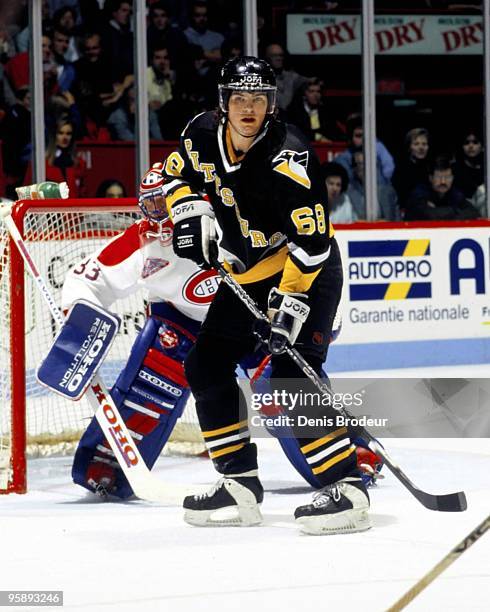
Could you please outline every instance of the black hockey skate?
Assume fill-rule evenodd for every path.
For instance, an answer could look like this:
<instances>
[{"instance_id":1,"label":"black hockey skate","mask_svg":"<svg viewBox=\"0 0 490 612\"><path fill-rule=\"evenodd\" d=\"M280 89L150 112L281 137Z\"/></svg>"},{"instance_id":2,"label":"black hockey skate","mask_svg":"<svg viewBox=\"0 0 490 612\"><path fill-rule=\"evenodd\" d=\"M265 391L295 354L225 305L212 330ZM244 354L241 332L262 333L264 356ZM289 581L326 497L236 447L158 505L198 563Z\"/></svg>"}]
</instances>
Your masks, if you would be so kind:
<instances>
[{"instance_id":1,"label":"black hockey skate","mask_svg":"<svg viewBox=\"0 0 490 612\"><path fill-rule=\"evenodd\" d=\"M263 500L263 488L257 476L257 469L243 474L239 474L224 476L206 493L185 497L183 504L185 510L184 519L187 523L197 526L247 526L256 525L262 522L262 517L260 512L259 505Z\"/></svg>"},{"instance_id":2,"label":"black hockey skate","mask_svg":"<svg viewBox=\"0 0 490 612\"><path fill-rule=\"evenodd\" d=\"M368 514L369 506L369 497L365 485L359 477L347 477L335 483L325 487L314 494L312 503L297 508L295 512L296 522L300 524L303 532L314 535L322 535L358 532L368 530L371 526Z\"/></svg>"}]
</instances>

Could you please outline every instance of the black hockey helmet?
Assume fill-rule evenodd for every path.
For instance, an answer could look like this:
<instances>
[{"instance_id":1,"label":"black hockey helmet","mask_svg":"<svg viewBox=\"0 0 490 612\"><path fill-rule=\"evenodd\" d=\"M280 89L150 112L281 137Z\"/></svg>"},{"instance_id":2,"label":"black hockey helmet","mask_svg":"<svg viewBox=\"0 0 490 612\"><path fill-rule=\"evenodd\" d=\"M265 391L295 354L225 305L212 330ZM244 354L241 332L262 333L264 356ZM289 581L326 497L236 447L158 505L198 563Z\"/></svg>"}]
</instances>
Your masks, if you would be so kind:
<instances>
[{"instance_id":1,"label":"black hockey helmet","mask_svg":"<svg viewBox=\"0 0 490 612\"><path fill-rule=\"evenodd\" d=\"M264 60L251 56L241 56L230 60L225 64L221 71L218 87L219 93L219 104L222 112L228 113L228 103L232 92L237 91L258 92L267 94L268 104L267 113L272 114L275 108L277 87L275 75L270 65Z\"/></svg>"}]
</instances>

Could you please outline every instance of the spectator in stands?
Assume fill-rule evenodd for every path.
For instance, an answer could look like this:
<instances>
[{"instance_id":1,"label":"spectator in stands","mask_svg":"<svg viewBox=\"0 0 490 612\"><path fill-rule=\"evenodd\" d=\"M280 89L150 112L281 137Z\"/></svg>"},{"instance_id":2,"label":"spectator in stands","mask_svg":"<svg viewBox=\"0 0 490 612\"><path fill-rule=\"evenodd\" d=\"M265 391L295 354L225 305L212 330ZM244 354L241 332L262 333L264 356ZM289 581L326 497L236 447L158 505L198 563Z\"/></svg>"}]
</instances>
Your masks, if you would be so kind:
<instances>
[{"instance_id":1,"label":"spectator in stands","mask_svg":"<svg viewBox=\"0 0 490 612\"><path fill-rule=\"evenodd\" d=\"M2 135L3 145L2 149L3 165L3 172L5 176L6 189L6 193L8 197L16 198L15 191L15 187L21 185L24 177L31 154L31 108L30 110L31 99L30 92L28 87L23 87L16 91L16 102L9 110L2 125Z\"/></svg>"},{"instance_id":2,"label":"spectator in stands","mask_svg":"<svg viewBox=\"0 0 490 612\"><path fill-rule=\"evenodd\" d=\"M222 61L223 65L229 60L243 55L243 46L239 38L234 37L225 40L222 45L221 48Z\"/></svg>"},{"instance_id":3,"label":"spectator in stands","mask_svg":"<svg viewBox=\"0 0 490 612\"><path fill-rule=\"evenodd\" d=\"M367 215L364 185L364 156L362 148L359 147L353 150L352 161L353 165L352 174L347 192L352 204L357 217L362 220L367 220ZM398 206L396 193L391 183L382 182L378 181L377 185L378 197L377 209L375 213L375 220L382 219L389 221L396 221L400 219L400 215Z\"/></svg>"},{"instance_id":4,"label":"spectator in stands","mask_svg":"<svg viewBox=\"0 0 490 612\"><path fill-rule=\"evenodd\" d=\"M184 127L188 120L197 114L204 111L214 109L217 105L217 92L214 80L208 77L209 69L204 53L201 47L197 45L189 45L190 67L184 72L179 73L177 82L178 96L181 102L181 112L187 119L182 127Z\"/></svg>"},{"instance_id":5,"label":"spectator in stands","mask_svg":"<svg viewBox=\"0 0 490 612\"><path fill-rule=\"evenodd\" d=\"M8 85L13 92L29 85L29 53L26 51L15 54L5 65L4 73L7 78ZM45 77L49 73L48 80L56 79L57 75L54 71L55 67L53 62L52 49L52 43L51 39L47 34L43 34L41 41L42 43L42 57L43 69Z\"/></svg>"},{"instance_id":6,"label":"spectator in stands","mask_svg":"<svg viewBox=\"0 0 490 612\"><path fill-rule=\"evenodd\" d=\"M117 82L123 82L126 76L133 74L133 35L130 29L130 20L132 11L132 7L130 2L126 0L107 0L104 8L108 16L107 22L101 31L102 39L102 45L112 68L114 81Z\"/></svg>"},{"instance_id":7,"label":"spectator in stands","mask_svg":"<svg viewBox=\"0 0 490 612\"><path fill-rule=\"evenodd\" d=\"M68 90L72 87L75 77L75 71L73 63L70 62L65 59L65 55L68 50L70 42L70 35L67 30L58 25L53 31L52 40L52 45L53 59L56 65L57 75L57 81L60 91L63 92Z\"/></svg>"},{"instance_id":8,"label":"spectator in stands","mask_svg":"<svg viewBox=\"0 0 490 612\"><path fill-rule=\"evenodd\" d=\"M130 87L125 93L119 106L112 111L108 118L107 123L112 139L114 140L133 141L135 137L135 87Z\"/></svg>"},{"instance_id":9,"label":"spectator in stands","mask_svg":"<svg viewBox=\"0 0 490 612\"><path fill-rule=\"evenodd\" d=\"M68 62L73 63L78 60L80 56L76 42L76 26L77 16L75 8L70 6L63 6L54 13L53 20L53 27L55 31L57 30L65 33L68 37L68 46L64 54L64 59Z\"/></svg>"},{"instance_id":10,"label":"spectator in stands","mask_svg":"<svg viewBox=\"0 0 490 612\"><path fill-rule=\"evenodd\" d=\"M149 11L149 25L147 31L147 36L148 56L150 57L155 48L161 48L165 47L168 51L171 63L177 70L187 62L188 43L187 39L180 29L176 28L171 25L169 11L165 2L159 1L151 5Z\"/></svg>"},{"instance_id":11,"label":"spectator in stands","mask_svg":"<svg viewBox=\"0 0 490 612\"><path fill-rule=\"evenodd\" d=\"M85 133L89 138L105 140L110 139L106 126L107 119L111 111L115 93L110 62L102 52L100 35L93 32L87 32L82 39L81 46L82 56L75 64L76 77L73 87L73 91L81 112L85 128Z\"/></svg>"},{"instance_id":12,"label":"spectator in stands","mask_svg":"<svg viewBox=\"0 0 490 612\"><path fill-rule=\"evenodd\" d=\"M317 78L313 78L312 80L304 84L302 88L302 95L297 97L289 107L287 115L289 122L297 126L305 135L310 141L323 142L330 142L338 140L343 140L343 134L333 123L329 118L326 107L323 101L323 82Z\"/></svg>"},{"instance_id":13,"label":"spectator in stands","mask_svg":"<svg viewBox=\"0 0 490 612\"><path fill-rule=\"evenodd\" d=\"M429 185L430 147L430 139L428 130L424 128L413 128L406 133L405 141L406 155L398 161L393 178L393 184L397 192L400 207L403 211L406 206L406 200L409 195L417 185Z\"/></svg>"},{"instance_id":14,"label":"spectator in stands","mask_svg":"<svg viewBox=\"0 0 490 612\"><path fill-rule=\"evenodd\" d=\"M0 26L0 63L4 64L12 57L16 54L16 48L13 40L7 28Z\"/></svg>"},{"instance_id":15,"label":"spectator in stands","mask_svg":"<svg viewBox=\"0 0 490 612\"><path fill-rule=\"evenodd\" d=\"M328 200L330 219L333 223L351 223L357 221L358 217L346 192L348 188L349 182L348 176L344 167L335 162L322 163L322 169L328 195Z\"/></svg>"},{"instance_id":16,"label":"spectator in stands","mask_svg":"<svg viewBox=\"0 0 490 612\"><path fill-rule=\"evenodd\" d=\"M15 37L15 43L18 53L22 53L27 51L29 47L30 36L30 32L29 25L26 25ZM49 0L43 0L41 4L41 12L42 26L43 32L49 30L51 26L50 11Z\"/></svg>"},{"instance_id":17,"label":"spectator in stands","mask_svg":"<svg viewBox=\"0 0 490 612\"><path fill-rule=\"evenodd\" d=\"M70 192L70 197L75 198L84 197L86 193L86 164L84 160L77 156L74 136L75 128L72 122L66 117L61 117L56 124L55 129L51 130L48 136L48 141L46 149L46 180L50 181L59 182L67 181ZM32 167L29 166L25 180L29 184L32 180Z\"/></svg>"},{"instance_id":18,"label":"spectator in stands","mask_svg":"<svg viewBox=\"0 0 490 612\"><path fill-rule=\"evenodd\" d=\"M203 49L205 59L211 63L217 63L221 62L221 46L224 40L224 36L221 33L208 29L208 8L207 3L201 0L197 0L191 5L190 22L189 26L184 32L189 44L198 45Z\"/></svg>"},{"instance_id":19,"label":"spectator in stands","mask_svg":"<svg viewBox=\"0 0 490 612\"><path fill-rule=\"evenodd\" d=\"M463 193L454 186L454 175L449 158L441 156L435 159L430 168L429 175L430 186L423 184L416 187L408 197L405 215L405 220L449 220L472 219L479 217L478 212L465 197Z\"/></svg>"},{"instance_id":20,"label":"spectator in stands","mask_svg":"<svg viewBox=\"0 0 490 612\"><path fill-rule=\"evenodd\" d=\"M292 101L294 96L300 89L304 85L308 82L307 78L292 70L285 70L284 65L285 52L283 48L280 44L272 43L267 46L265 50L265 58L274 70L276 78L277 88L277 104L280 110L284 112L287 110Z\"/></svg>"},{"instance_id":21,"label":"spectator in stands","mask_svg":"<svg viewBox=\"0 0 490 612\"><path fill-rule=\"evenodd\" d=\"M456 156L456 163L454 167L454 183L457 188L462 191L467 199L472 199L476 191L480 185L484 184L484 160L482 140L479 130L471 128L464 131L461 143L461 147Z\"/></svg>"},{"instance_id":22,"label":"spectator in stands","mask_svg":"<svg viewBox=\"0 0 490 612\"><path fill-rule=\"evenodd\" d=\"M100 198L123 198L127 197L126 189L123 184L119 181L115 179L107 179L102 181L97 188L96 195L95 197Z\"/></svg>"},{"instance_id":23,"label":"spectator in stands","mask_svg":"<svg viewBox=\"0 0 490 612\"><path fill-rule=\"evenodd\" d=\"M335 161L344 166L348 173L350 181L352 179L356 165L353 159L353 154L355 150L363 145L363 131L362 118L360 114L356 113L350 116L347 121L348 147L345 151L336 156ZM376 140L377 165L378 173L378 183L391 185L391 180L394 172L395 166L393 157L381 141Z\"/></svg>"},{"instance_id":24,"label":"spectator in stands","mask_svg":"<svg viewBox=\"0 0 490 612\"><path fill-rule=\"evenodd\" d=\"M5 72L4 64L0 64L0 109L7 109L12 107L16 103L16 99L14 91L11 86Z\"/></svg>"},{"instance_id":25,"label":"spectator in stands","mask_svg":"<svg viewBox=\"0 0 490 612\"><path fill-rule=\"evenodd\" d=\"M154 47L151 57L151 65L147 68L148 91L150 138L159 139L163 139L160 122L165 123L165 117L160 117L165 105L173 99L173 87L175 83L175 74L171 69L169 54L167 48L163 47Z\"/></svg>"}]
</instances>

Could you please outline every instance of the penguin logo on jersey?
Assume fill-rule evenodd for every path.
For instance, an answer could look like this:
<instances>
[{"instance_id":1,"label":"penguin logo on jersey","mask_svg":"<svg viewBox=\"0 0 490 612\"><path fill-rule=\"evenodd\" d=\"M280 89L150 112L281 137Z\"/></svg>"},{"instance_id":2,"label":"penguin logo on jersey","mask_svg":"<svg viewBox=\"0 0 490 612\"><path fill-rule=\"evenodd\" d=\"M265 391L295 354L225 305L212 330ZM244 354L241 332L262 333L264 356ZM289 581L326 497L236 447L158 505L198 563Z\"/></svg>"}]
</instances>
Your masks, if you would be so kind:
<instances>
[{"instance_id":1,"label":"penguin logo on jersey","mask_svg":"<svg viewBox=\"0 0 490 612\"><path fill-rule=\"evenodd\" d=\"M307 170L309 151L297 152L289 150L282 150L273 160L273 170L274 170L286 176L310 190L311 182L307 174Z\"/></svg>"}]
</instances>

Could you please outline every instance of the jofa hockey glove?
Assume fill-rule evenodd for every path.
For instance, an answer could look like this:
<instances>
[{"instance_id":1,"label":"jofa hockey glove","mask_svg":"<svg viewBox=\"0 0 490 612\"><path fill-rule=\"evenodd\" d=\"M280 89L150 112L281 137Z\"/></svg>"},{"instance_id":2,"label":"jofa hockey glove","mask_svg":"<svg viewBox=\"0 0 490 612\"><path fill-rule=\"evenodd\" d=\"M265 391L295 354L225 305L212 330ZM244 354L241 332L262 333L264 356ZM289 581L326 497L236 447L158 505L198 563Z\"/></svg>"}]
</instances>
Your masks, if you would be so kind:
<instances>
[{"instance_id":1,"label":"jofa hockey glove","mask_svg":"<svg viewBox=\"0 0 490 612\"><path fill-rule=\"evenodd\" d=\"M272 354L280 354L284 352L288 341L292 346L297 338L302 326L306 320L311 308L307 305L308 295L300 293L287 293L280 291L276 288L272 288L269 294L268 305L268 315L271 322L271 330L269 340L269 349Z\"/></svg>"},{"instance_id":2,"label":"jofa hockey glove","mask_svg":"<svg viewBox=\"0 0 490 612\"><path fill-rule=\"evenodd\" d=\"M202 216L190 217L177 222L174 227L173 240L173 248L176 255L182 258L190 259L203 269L212 269L210 255L216 256L217 252L216 235L214 221L211 217L203 214Z\"/></svg>"}]
</instances>

